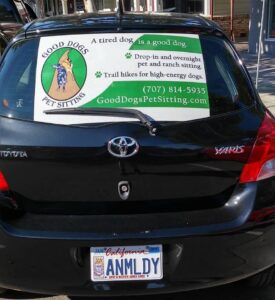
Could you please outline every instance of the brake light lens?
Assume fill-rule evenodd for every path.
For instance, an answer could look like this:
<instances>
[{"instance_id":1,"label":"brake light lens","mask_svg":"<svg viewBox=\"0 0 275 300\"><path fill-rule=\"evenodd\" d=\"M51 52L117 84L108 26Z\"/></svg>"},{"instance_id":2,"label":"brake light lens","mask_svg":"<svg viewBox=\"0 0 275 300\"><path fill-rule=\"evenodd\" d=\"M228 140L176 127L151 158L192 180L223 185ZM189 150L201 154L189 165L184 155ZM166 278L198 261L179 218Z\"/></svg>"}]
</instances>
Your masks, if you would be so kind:
<instances>
[{"instance_id":1,"label":"brake light lens","mask_svg":"<svg viewBox=\"0 0 275 300\"><path fill-rule=\"evenodd\" d=\"M9 190L9 186L2 172L0 172L0 191L7 191Z\"/></svg>"},{"instance_id":2,"label":"brake light lens","mask_svg":"<svg viewBox=\"0 0 275 300\"><path fill-rule=\"evenodd\" d=\"M257 138L249 158L243 169L242 173L240 177L240 183L245 183L258 181L269 178L275 176L275 119L270 113L266 113L266 115L258 132Z\"/></svg>"}]
</instances>

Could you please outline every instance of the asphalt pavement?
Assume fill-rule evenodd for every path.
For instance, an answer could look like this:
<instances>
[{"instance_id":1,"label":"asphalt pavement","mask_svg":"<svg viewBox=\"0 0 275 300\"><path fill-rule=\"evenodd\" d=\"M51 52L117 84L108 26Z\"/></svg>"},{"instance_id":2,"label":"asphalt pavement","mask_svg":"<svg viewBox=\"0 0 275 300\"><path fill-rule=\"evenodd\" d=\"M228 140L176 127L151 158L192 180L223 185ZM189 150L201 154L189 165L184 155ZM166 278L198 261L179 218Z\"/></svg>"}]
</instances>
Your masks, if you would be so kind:
<instances>
[{"instance_id":1,"label":"asphalt pavement","mask_svg":"<svg viewBox=\"0 0 275 300\"><path fill-rule=\"evenodd\" d=\"M216 288L170 295L139 297L127 297L122 299L125 300L188 300L233 300L275 300L275 288L259 289L247 288L243 287L238 283ZM261 97L266 106L275 114L275 58L267 55L263 55L260 63L259 90L258 88ZM247 49L247 44L246 42L235 44L240 53L254 81L256 77L257 63L257 56L248 54ZM1 296L3 297L1 299L34 299L59 300L80 299L80 298L61 296L52 297L45 295L40 295L17 292L9 292ZM93 300L112 300L115 298L93 298Z\"/></svg>"}]
</instances>

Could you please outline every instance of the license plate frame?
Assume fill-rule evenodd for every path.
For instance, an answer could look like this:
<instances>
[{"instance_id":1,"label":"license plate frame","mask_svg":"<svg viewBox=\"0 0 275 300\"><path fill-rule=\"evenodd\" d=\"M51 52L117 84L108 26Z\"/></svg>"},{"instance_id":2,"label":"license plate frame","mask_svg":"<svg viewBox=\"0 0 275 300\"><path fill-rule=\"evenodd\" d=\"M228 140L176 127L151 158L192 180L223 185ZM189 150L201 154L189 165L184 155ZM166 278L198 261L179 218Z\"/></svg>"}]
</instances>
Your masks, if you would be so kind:
<instances>
[{"instance_id":1,"label":"license plate frame","mask_svg":"<svg viewBox=\"0 0 275 300\"><path fill-rule=\"evenodd\" d=\"M143 245L139 246L118 246L96 247L90 247L90 268L91 280L94 282L139 281L145 280L148 281L162 280L163 276L163 249L162 245Z\"/></svg>"}]
</instances>

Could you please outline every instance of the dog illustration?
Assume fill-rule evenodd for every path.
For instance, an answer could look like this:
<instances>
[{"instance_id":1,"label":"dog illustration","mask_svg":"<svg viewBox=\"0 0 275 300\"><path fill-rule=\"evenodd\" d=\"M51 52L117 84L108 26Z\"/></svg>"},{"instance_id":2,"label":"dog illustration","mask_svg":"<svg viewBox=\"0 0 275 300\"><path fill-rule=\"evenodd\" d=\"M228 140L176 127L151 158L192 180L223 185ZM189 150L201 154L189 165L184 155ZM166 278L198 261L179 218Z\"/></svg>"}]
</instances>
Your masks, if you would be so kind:
<instances>
[{"instance_id":1,"label":"dog illustration","mask_svg":"<svg viewBox=\"0 0 275 300\"><path fill-rule=\"evenodd\" d=\"M64 92L66 90L67 78L67 73L66 68L65 68L59 63L55 65L52 66L57 70L57 79L58 91L62 88Z\"/></svg>"}]
</instances>

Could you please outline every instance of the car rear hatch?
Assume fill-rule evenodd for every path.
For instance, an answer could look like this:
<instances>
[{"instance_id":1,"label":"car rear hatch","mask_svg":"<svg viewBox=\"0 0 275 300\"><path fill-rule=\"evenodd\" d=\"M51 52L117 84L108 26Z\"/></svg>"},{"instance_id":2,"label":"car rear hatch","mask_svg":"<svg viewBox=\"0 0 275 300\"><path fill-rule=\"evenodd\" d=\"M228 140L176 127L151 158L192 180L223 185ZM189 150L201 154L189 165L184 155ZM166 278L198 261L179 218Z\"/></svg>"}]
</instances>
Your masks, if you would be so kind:
<instances>
[{"instance_id":1,"label":"car rear hatch","mask_svg":"<svg viewBox=\"0 0 275 300\"><path fill-rule=\"evenodd\" d=\"M111 124L99 126L95 128L72 128L68 126L37 124L31 122L10 120L6 118L1 119L1 169L8 183L14 199L22 210L50 213L73 214L97 214L163 212L193 209L206 209L222 206L229 198L238 182L241 172L250 150L255 137L253 130L244 130L246 119L239 113L226 117L183 124L163 125L155 138L149 135L147 129L137 124ZM130 158L115 158L108 151L108 142L115 137L132 136L140 146L138 154ZM121 199L118 188L120 182L127 182L132 190L127 201ZM229 124L225 132L223 123ZM258 124L255 122L255 131Z\"/></svg>"},{"instance_id":2,"label":"car rear hatch","mask_svg":"<svg viewBox=\"0 0 275 300\"><path fill-rule=\"evenodd\" d=\"M2 114L0 121L1 134L0 169L8 183L11 195L21 211L51 214L137 214L209 209L224 205L238 184L240 175L254 143L263 117L254 106L254 96L248 78L233 49L224 38L210 34L200 36L203 60L201 67L205 67L209 99L208 116L200 118L192 115L193 109L185 108L185 119L177 120L169 108L162 108L161 120L154 120L159 132L155 135L150 134L147 127L133 119L123 121L114 115L110 121L101 116L86 116L85 122L57 124L44 123L41 119L33 121L35 114L34 99L38 89L36 72L40 67L38 50L39 38L19 42L14 44L6 56L0 69ZM131 157L123 157L119 151L117 158L108 149L108 144L112 139L128 137L136 141L139 148L136 154ZM122 198L120 189L123 182L130 191L127 199ZM55 87L55 92L66 92L61 85ZM51 108L51 98L46 96L43 100ZM94 69L96 79L102 73L100 69ZM84 55L85 49L71 45ZM29 62L22 58L22 52L28 54ZM104 43L112 43L113 39L108 37ZM11 80L3 82L9 72ZM57 44L56 49L64 47L64 44ZM52 53L42 52L47 58ZM19 82L12 89L14 82ZM147 112L148 117L153 117ZM156 79L155 85L159 85Z\"/></svg>"}]
</instances>

